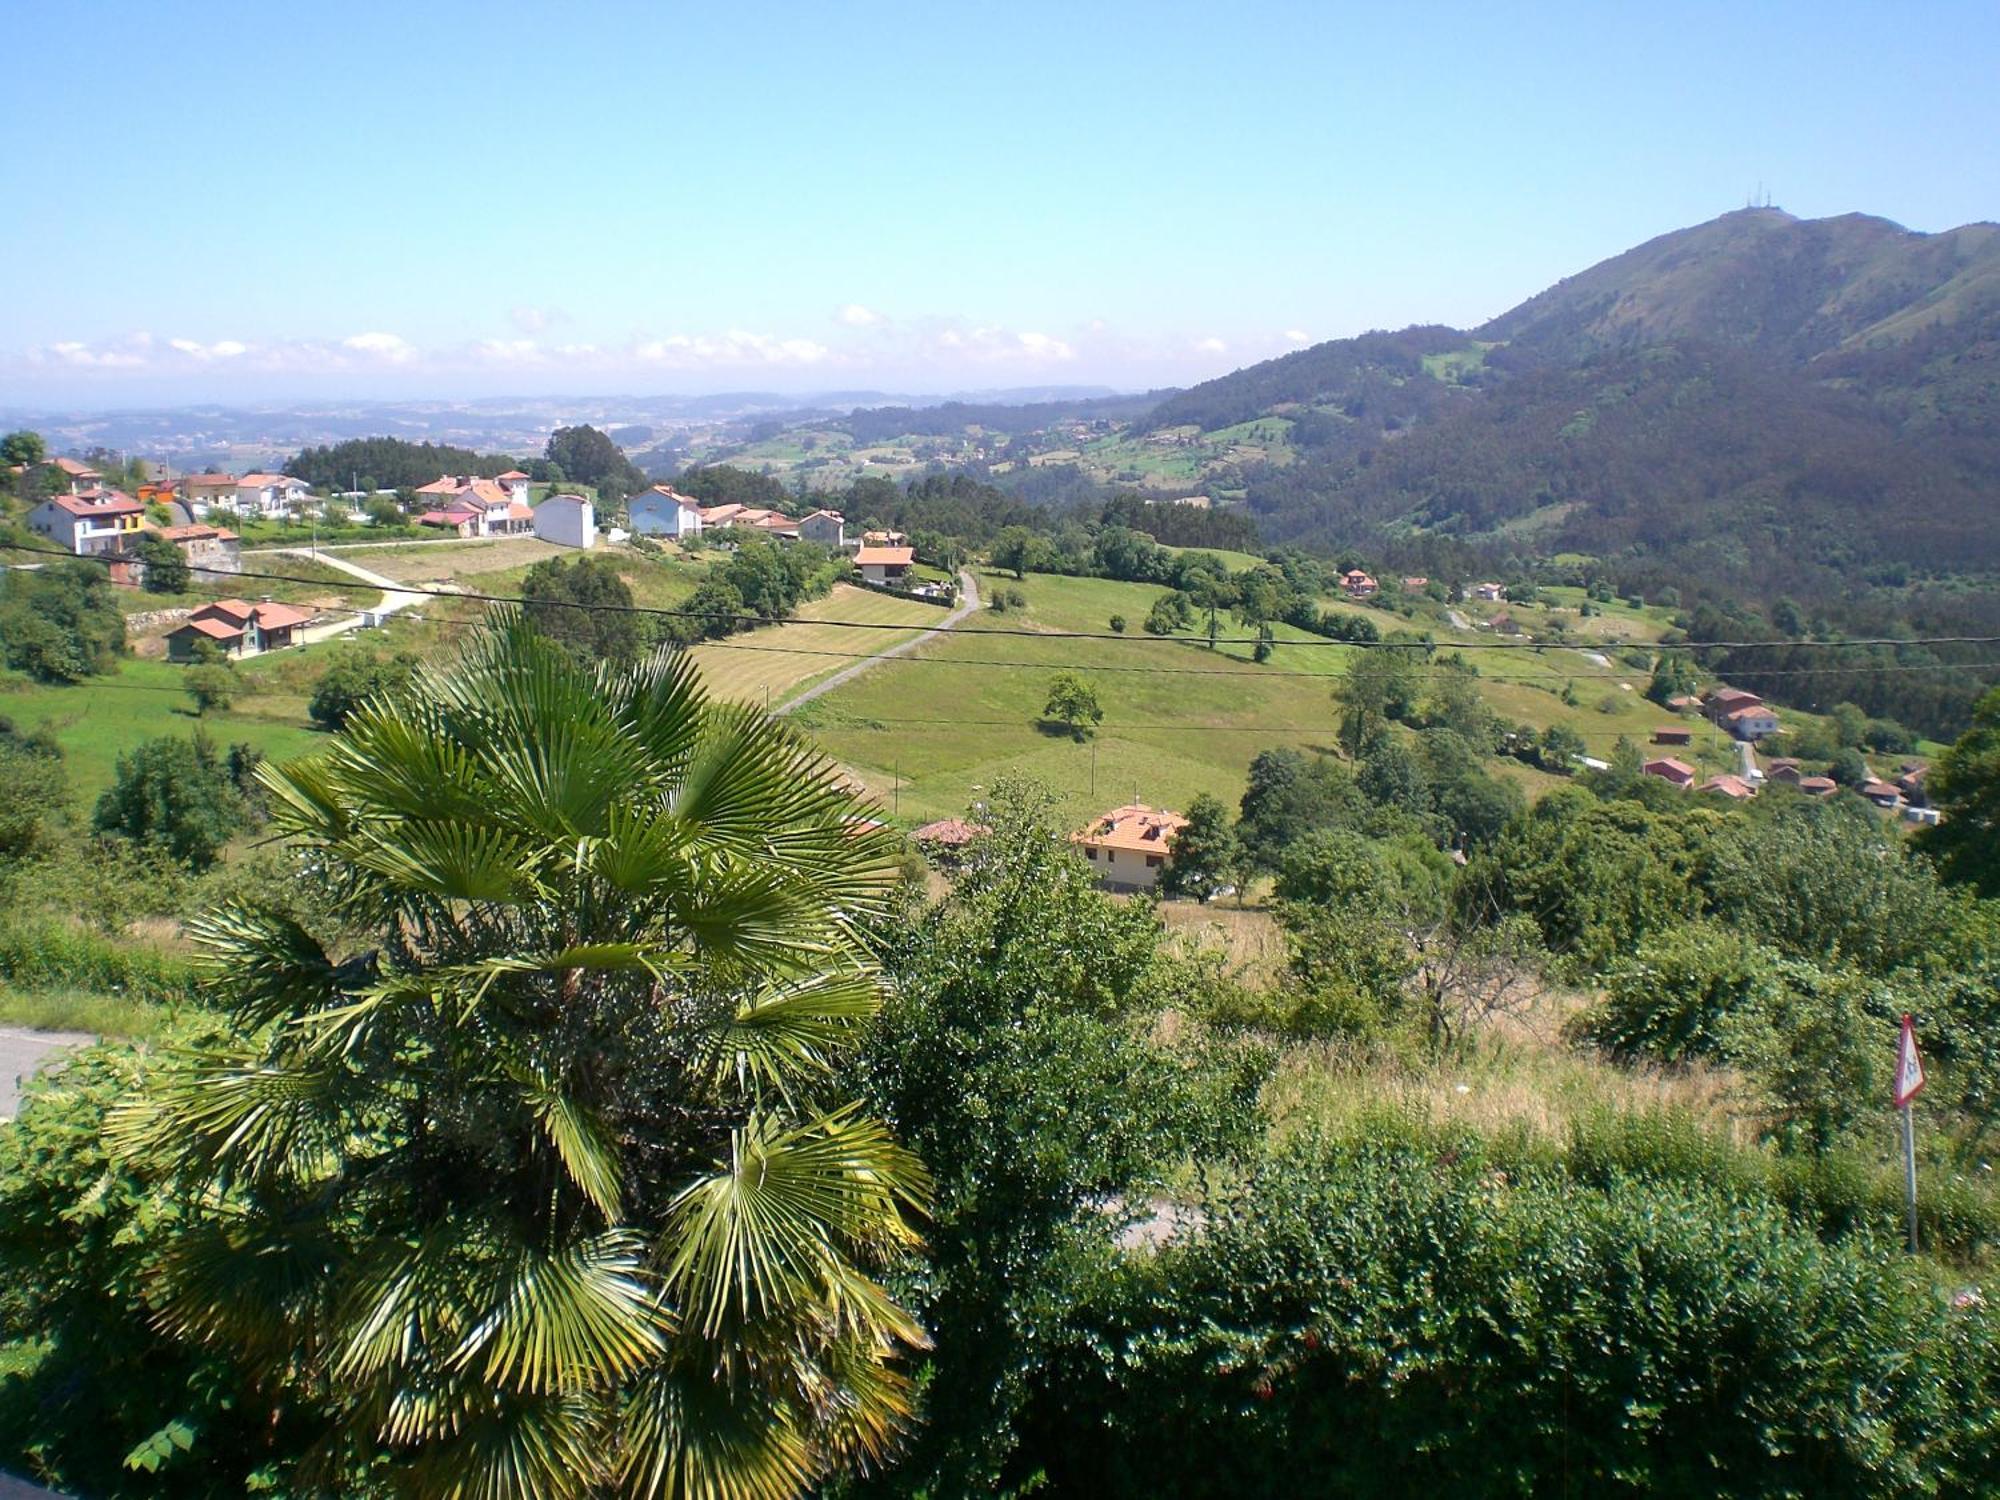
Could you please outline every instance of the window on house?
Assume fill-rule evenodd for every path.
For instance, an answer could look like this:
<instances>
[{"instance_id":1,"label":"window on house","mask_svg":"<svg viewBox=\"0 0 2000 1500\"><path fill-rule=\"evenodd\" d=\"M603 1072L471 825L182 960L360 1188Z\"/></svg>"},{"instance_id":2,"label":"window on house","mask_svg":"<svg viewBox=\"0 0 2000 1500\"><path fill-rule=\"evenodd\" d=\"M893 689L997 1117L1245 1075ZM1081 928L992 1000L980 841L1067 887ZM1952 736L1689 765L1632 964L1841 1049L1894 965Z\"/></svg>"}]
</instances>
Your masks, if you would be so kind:
<instances>
[{"instance_id":1,"label":"window on house","mask_svg":"<svg viewBox=\"0 0 2000 1500\"><path fill-rule=\"evenodd\" d=\"M1162 863L1162 857L1155 855L1148 855L1146 858L1146 864L1148 868L1158 868Z\"/></svg>"}]
</instances>

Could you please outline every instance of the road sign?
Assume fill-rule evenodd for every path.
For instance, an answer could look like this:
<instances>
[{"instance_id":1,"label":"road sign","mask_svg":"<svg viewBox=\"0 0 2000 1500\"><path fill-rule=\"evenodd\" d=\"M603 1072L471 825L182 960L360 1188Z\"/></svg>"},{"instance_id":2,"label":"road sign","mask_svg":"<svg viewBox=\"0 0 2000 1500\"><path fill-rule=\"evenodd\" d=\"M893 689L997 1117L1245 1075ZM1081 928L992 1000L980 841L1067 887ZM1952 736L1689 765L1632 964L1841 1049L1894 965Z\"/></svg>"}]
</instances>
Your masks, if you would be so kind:
<instances>
[{"instance_id":1,"label":"road sign","mask_svg":"<svg viewBox=\"0 0 2000 1500\"><path fill-rule=\"evenodd\" d=\"M1917 1046L1912 1018L1907 1014L1903 1016L1897 1054L1893 1102L1896 1109L1903 1109L1923 1089L1926 1081L1922 1061Z\"/></svg>"}]
</instances>

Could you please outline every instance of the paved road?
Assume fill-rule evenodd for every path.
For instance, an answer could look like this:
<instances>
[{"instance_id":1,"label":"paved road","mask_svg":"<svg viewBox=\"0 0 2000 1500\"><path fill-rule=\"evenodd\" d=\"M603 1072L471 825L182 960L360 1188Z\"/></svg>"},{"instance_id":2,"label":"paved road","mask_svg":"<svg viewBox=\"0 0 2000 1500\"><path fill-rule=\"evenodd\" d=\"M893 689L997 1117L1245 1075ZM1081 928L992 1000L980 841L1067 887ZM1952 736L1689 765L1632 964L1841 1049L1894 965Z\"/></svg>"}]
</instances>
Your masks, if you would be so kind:
<instances>
[{"instance_id":1,"label":"paved road","mask_svg":"<svg viewBox=\"0 0 2000 1500\"><path fill-rule=\"evenodd\" d=\"M0 1026L0 1119L12 1118L18 1106L19 1086L29 1078L54 1054L65 1048L93 1042L96 1038L88 1034L40 1031L12 1027Z\"/></svg>"},{"instance_id":2,"label":"paved road","mask_svg":"<svg viewBox=\"0 0 2000 1500\"><path fill-rule=\"evenodd\" d=\"M373 607L372 613L377 621L408 607L422 603L426 595L404 589L394 580L342 558L331 555L323 549L316 554L309 548L286 548L284 554L312 559L383 590L382 601ZM303 633L302 644L313 644L361 628L362 616L351 615L327 624L310 627Z\"/></svg>"},{"instance_id":3,"label":"paved road","mask_svg":"<svg viewBox=\"0 0 2000 1500\"><path fill-rule=\"evenodd\" d=\"M891 645L863 660L843 669L778 706L773 713L785 714L841 686L881 662L907 653L955 625L979 607L979 601L976 580L969 570L962 570L958 575L961 591L959 604L938 624L907 640Z\"/></svg>"}]
</instances>

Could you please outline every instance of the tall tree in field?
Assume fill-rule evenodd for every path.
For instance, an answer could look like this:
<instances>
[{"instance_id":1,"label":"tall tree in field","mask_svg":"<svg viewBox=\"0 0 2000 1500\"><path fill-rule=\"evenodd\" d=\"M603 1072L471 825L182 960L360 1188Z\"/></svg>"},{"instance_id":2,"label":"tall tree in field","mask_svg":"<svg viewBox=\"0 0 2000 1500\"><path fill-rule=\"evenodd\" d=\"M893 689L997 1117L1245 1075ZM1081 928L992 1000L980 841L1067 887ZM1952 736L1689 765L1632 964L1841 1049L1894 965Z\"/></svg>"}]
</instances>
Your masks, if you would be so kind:
<instances>
[{"instance_id":1,"label":"tall tree in field","mask_svg":"<svg viewBox=\"0 0 2000 1500\"><path fill-rule=\"evenodd\" d=\"M23 429L0 436L0 463L12 467L32 467L42 463L46 456L46 446L39 432Z\"/></svg>"},{"instance_id":2,"label":"tall tree in field","mask_svg":"<svg viewBox=\"0 0 2000 1500\"><path fill-rule=\"evenodd\" d=\"M1338 740L1350 755L1358 755L1391 721L1404 719L1416 705L1419 681L1412 652L1406 648L1376 647L1355 651L1334 688L1334 699L1339 712Z\"/></svg>"},{"instance_id":3,"label":"tall tree in field","mask_svg":"<svg viewBox=\"0 0 2000 1500\"><path fill-rule=\"evenodd\" d=\"M628 663L638 655L644 639L643 616L633 611L634 597L614 562L609 557L585 557L573 560L556 557L534 564L523 577L522 588L528 622L536 631L567 648L580 662Z\"/></svg>"},{"instance_id":4,"label":"tall tree in field","mask_svg":"<svg viewBox=\"0 0 2000 1500\"><path fill-rule=\"evenodd\" d=\"M684 658L586 666L513 618L485 627L455 668L421 670L413 691L368 700L327 752L265 774L277 828L323 868L344 928L374 935L357 949L333 949L279 908L233 907L198 924L226 1026L112 1127L125 1158L219 1212L164 1251L150 1292L164 1328L230 1354L265 1383L290 1417L311 1412L321 1440L284 1475L288 1492L388 1492L429 1497L791 1496L888 1451L909 1404L897 1352L924 1337L873 1274L913 1242L904 1211L925 1193L924 1170L854 1103L837 1061L882 994L859 929L880 916L893 885L894 846L861 823L829 764L758 713L711 703Z\"/></svg>"},{"instance_id":5,"label":"tall tree in field","mask_svg":"<svg viewBox=\"0 0 2000 1500\"><path fill-rule=\"evenodd\" d=\"M1069 671L1057 672L1052 682L1044 708L1045 719L1059 725L1074 738L1080 741L1086 738L1094 726L1103 720L1103 712L1094 686L1079 674Z\"/></svg>"},{"instance_id":6,"label":"tall tree in field","mask_svg":"<svg viewBox=\"0 0 2000 1500\"><path fill-rule=\"evenodd\" d=\"M1947 751L1930 773L1927 796L1942 811L1942 821L1919 832L1918 843L1936 859L1946 879L1970 884L1983 896L2000 898L2000 688L1988 691L1975 708L1972 727Z\"/></svg>"},{"instance_id":7,"label":"tall tree in field","mask_svg":"<svg viewBox=\"0 0 2000 1500\"><path fill-rule=\"evenodd\" d=\"M1169 895L1186 896L1206 904L1227 881L1236 866L1238 852L1226 806L1211 794L1201 793L1189 804L1186 824L1171 839L1168 858L1159 878L1162 890Z\"/></svg>"},{"instance_id":8,"label":"tall tree in field","mask_svg":"<svg viewBox=\"0 0 2000 1500\"><path fill-rule=\"evenodd\" d=\"M545 456L548 462L559 467L569 481L597 487L603 500L620 500L644 487L645 478L607 434L587 425L555 429L547 442Z\"/></svg>"}]
</instances>

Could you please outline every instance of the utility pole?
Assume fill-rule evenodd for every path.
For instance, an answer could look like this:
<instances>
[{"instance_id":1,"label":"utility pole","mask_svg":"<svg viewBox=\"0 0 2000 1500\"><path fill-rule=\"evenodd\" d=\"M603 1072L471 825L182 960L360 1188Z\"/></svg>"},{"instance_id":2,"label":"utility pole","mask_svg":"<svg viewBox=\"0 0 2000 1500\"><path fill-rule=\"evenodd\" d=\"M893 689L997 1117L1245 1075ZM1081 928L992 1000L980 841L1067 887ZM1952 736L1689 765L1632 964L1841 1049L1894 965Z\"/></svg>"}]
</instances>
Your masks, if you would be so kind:
<instances>
[{"instance_id":1,"label":"utility pole","mask_svg":"<svg viewBox=\"0 0 2000 1500\"><path fill-rule=\"evenodd\" d=\"M1925 1085L1926 1079L1914 1032L1913 1018L1906 1013L1902 1019L1896 1061L1893 1102L1900 1115L1904 1158L1908 1239L1910 1252L1915 1255L1919 1250L1919 1233L1912 1101Z\"/></svg>"}]
</instances>

